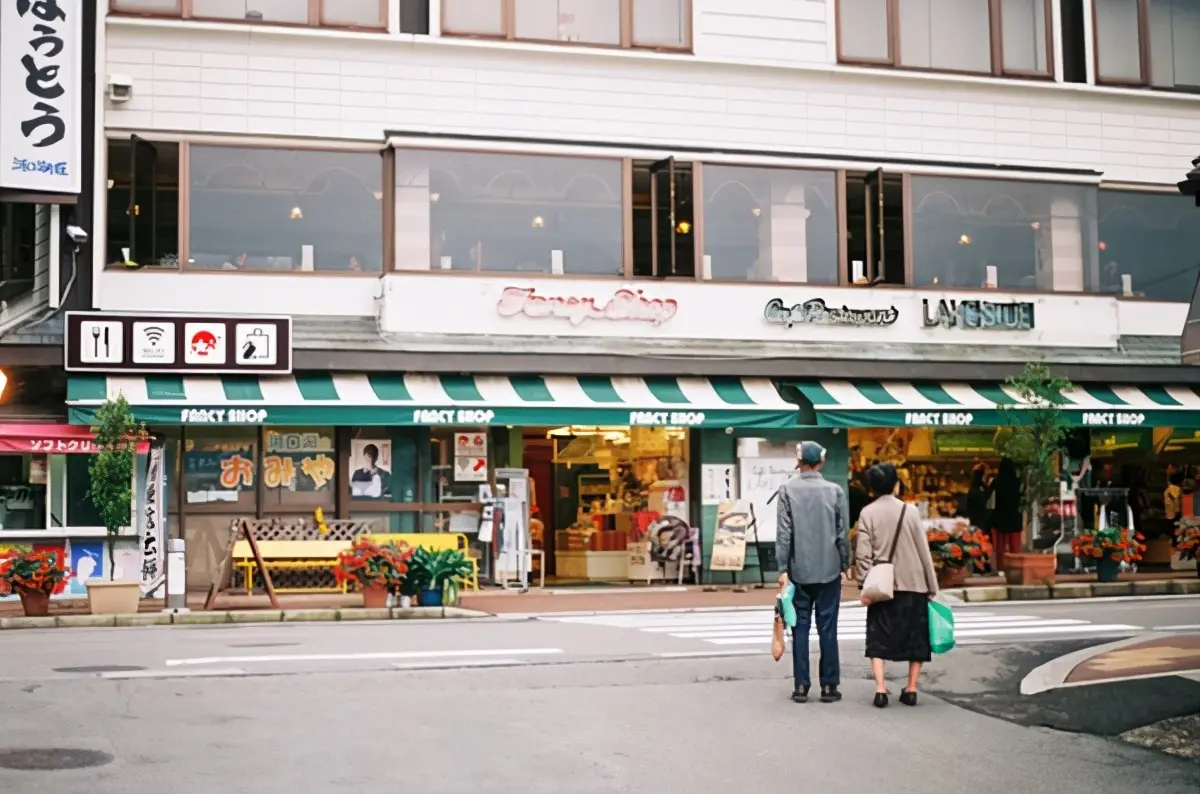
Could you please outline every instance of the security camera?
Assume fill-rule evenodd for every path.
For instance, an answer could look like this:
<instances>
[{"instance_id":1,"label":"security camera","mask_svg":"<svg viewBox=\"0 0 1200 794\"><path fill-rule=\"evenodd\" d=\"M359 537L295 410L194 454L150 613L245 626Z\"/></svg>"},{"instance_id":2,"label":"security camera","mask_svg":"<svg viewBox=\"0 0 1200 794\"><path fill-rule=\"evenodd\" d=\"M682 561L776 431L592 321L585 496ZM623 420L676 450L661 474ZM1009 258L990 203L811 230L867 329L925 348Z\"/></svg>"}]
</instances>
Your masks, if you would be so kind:
<instances>
[{"instance_id":1,"label":"security camera","mask_svg":"<svg viewBox=\"0 0 1200 794\"><path fill-rule=\"evenodd\" d=\"M110 101L114 103L124 103L129 101L133 95L133 78L125 74L110 74L108 79L107 90L107 95Z\"/></svg>"},{"instance_id":2,"label":"security camera","mask_svg":"<svg viewBox=\"0 0 1200 794\"><path fill-rule=\"evenodd\" d=\"M89 238L88 232L78 226L72 225L67 225L66 231L71 240L78 245L86 244Z\"/></svg>"}]
</instances>

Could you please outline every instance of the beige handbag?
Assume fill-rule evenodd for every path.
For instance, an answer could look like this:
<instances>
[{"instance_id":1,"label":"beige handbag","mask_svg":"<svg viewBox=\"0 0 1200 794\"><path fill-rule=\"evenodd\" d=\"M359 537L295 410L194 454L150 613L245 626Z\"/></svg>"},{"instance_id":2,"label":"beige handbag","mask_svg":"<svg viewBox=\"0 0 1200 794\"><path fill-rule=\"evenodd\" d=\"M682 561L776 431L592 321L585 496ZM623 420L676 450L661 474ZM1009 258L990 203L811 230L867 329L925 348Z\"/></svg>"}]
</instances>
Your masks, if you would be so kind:
<instances>
[{"instance_id":1,"label":"beige handbag","mask_svg":"<svg viewBox=\"0 0 1200 794\"><path fill-rule=\"evenodd\" d=\"M872 603L883 602L892 600L894 596L895 581L893 561L898 540L903 527L903 522L907 505L903 505L888 555L885 562L875 561L864 580L861 595Z\"/></svg>"}]
</instances>

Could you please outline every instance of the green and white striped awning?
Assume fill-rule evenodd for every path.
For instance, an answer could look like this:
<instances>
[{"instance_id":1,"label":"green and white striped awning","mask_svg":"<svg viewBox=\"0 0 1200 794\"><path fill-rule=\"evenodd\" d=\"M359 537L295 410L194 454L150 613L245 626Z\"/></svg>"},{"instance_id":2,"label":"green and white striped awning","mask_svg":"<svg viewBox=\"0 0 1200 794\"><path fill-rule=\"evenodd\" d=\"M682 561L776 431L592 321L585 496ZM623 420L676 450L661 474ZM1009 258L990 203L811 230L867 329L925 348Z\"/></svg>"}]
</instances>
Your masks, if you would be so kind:
<instances>
[{"instance_id":1,"label":"green and white striped awning","mask_svg":"<svg viewBox=\"0 0 1200 794\"><path fill-rule=\"evenodd\" d=\"M785 387L795 388L812 409L816 424L823 427L966 426L994 427L1009 423L1000 407L1029 408L1012 389L1001 383L938 383L823 380L785 383ZM1061 407L1069 424L1085 427L1200 427L1200 393L1188 386L1145 386L1083 385L1062 393Z\"/></svg>"},{"instance_id":2,"label":"green and white striped awning","mask_svg":"<svg viewBox=\"0 0 1200 794\"><path fill-rule=\"evenodd\" d=\"M148 425L202 425L347 426L509 425L518 426L581 425L784 428L798 425L798 406L784 400L773 383L767 379L653 377L467 376L396 374L299 374L290 376L112 377L71 375L67 389L71 423L91 424L95 409L106 400L124 394L136 418Z\"/></svg>"}]
</instances>

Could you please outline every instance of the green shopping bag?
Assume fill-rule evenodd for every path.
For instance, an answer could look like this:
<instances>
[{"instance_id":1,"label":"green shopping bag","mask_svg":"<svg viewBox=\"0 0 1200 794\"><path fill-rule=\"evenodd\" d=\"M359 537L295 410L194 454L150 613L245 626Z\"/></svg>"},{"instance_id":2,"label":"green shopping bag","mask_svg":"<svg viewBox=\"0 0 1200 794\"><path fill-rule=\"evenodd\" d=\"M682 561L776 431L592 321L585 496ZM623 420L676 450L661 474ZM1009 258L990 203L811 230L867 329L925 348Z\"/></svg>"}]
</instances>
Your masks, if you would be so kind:
<instances>
[{"instance_id":1,"label":"green shopping bag","mask_svg":"<svg viewBox=\"0 0 1200 794\"><path fill-rule=\"evenodd\" d=\"M931 650L935 654L943 654L955 648L954 627L954 616L950 607L935 600L930 600L928 606Z\"/></svg>"}]
</instances>

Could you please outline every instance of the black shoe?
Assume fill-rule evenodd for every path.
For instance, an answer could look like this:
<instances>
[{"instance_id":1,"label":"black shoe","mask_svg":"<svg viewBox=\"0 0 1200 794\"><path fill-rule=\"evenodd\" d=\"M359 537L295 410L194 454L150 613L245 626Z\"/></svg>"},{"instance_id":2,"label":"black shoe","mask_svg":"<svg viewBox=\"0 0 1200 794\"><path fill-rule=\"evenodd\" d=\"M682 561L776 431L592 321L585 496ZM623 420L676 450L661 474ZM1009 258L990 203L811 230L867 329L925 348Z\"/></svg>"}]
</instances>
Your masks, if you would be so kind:
<instances>
[{"instance_id":1,"label":"black shoe","mask_svg":"<svg viewBox=\"0 0 1200 794\"><path fill-rule=\"evenodd\" d=\"M809 687L808 686L794 690L792 695L792 699L794 702L803 704L808 702Z\"/></svg>"},{"instance_id":2,"label":"black shoe","mask_svg":"<svg viewBox=\"0 0 1200 794\"><path fill-rule=\"evenodd\" d=\"M877 692L874 696L873 705L878 708L884 708L888 706L888 694L885 692Z\"/></svg>"},{"instance_id":3,"label":"black shoe","mask_svg":"<svg viewBox=\"0 0 1200 794\"><path fill-rule=\"evenodd\" d=\"M907 706L913 706L917 705L917 691L903 690L902 691L899 698L901 703Z\"/></svg>"},{"instance_id":4,"label":"black shoe","mask_svg":"<svg viewBox=\"0 0 1200 794\"><path fill-rule=\"evenodd\" d=\"M821 686L820 702L825 703L830 703L839 701L842 699L842 695L836 686Z\"/></svg>"}]
</instances>

